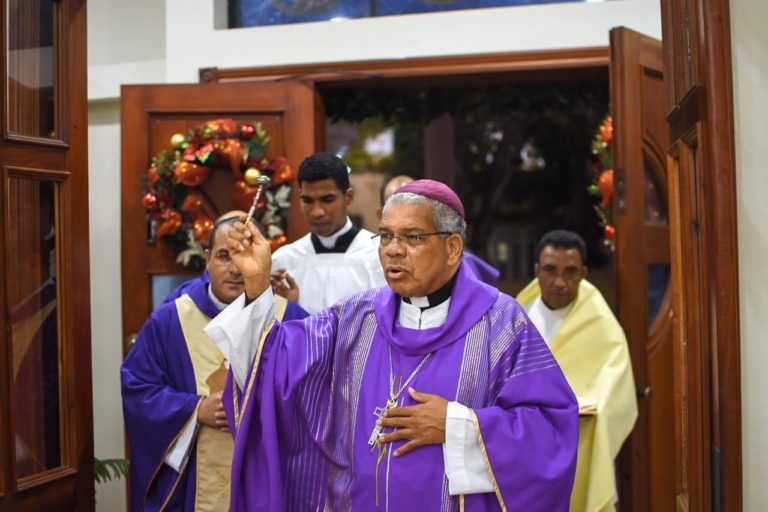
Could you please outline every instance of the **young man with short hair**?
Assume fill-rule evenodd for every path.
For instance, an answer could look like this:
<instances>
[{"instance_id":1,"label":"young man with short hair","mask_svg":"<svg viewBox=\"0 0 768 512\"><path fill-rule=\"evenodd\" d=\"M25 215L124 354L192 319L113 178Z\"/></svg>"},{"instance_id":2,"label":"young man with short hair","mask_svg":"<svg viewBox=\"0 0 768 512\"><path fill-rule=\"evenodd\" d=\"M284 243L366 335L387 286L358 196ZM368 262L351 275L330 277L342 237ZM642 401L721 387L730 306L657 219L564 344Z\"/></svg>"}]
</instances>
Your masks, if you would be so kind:
<instances>
[{"instance_id":1,"label":"young man with short hair","mask_svg":"<svg viewBox=\"0 0 768 512\"><path fill-rule=\"evenodd\" d=\"M339 157L325 153L317 153L305 159L299 168L300 203L302 211L309 225L310 233L296 241L277 250L272 257L272 286L274 292L296 302L311 314L329 307L342 297L386 284L379 262L377 250L371 239L374 234L366 230L355 227L347 215L347 207L354 199L354 191L350 186L347 166Z\"/></svg>"}]
</instances>

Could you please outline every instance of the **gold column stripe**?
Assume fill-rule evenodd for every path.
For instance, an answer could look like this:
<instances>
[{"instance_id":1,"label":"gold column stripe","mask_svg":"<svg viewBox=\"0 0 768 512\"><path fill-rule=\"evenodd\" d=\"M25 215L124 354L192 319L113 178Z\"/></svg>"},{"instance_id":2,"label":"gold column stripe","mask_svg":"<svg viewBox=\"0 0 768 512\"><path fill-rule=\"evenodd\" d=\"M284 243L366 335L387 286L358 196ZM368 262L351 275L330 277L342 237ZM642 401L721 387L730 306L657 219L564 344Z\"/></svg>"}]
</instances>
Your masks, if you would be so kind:
<instances>
[{"instance_id":1,"label":"gold column stripe","mask_svg":"<svg viewBox=\"0 0 768 512\"><path fill-rule=\"evenodd\" d=\"M234 446L232 434L202 424L194 441L197 451L197 470L195 486L196 491L194 510L198 512L213 512L226 509L229 504L231 465ZM205 326L210 322L210 318L201 311L189 295L183 295L176 300L177 313L192 364L198 396L206 397L221 390L223 380L214 376L224 373L224 355L204 331Z\"/></svg>"},{"instance_id":2,"label":"gold column stripe","mask_svg":"<svg viewBox=\"0 0 768 512\"><path fill-rule=\"evenodd\" d=\"M488 456L480 428L479 421L475 412L470 408L470 412L472 417L480 447L485 460L488 471L491 478L495 493L502 511L506 512L507 510L499 487Z\"/></svg>"}]
</instances>

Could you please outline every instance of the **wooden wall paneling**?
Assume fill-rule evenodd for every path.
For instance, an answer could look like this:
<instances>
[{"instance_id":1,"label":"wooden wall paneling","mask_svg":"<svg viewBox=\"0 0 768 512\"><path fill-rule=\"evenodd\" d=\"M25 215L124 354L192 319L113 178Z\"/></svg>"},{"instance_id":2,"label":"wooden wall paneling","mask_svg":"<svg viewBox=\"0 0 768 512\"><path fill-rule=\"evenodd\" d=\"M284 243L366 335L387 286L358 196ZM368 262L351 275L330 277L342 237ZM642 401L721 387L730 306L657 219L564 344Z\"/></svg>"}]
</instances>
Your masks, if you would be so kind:
<instances>
[{"instance_id":1,"label":"wooden wall paneling","mask_svg":"<svg viewBox=\"0 0 768 512\"><path fill-rule=\"evenodd\" d=\"M665 47L668 74L675 76L675 87L672 91L672 104L667 118L673 132L673 141L683 141L695 127L697 134L698 194L702 194L702 214L708 221L698 226L704 241L701 246L701 280L698 292L702 306L701 320L706 326L704 343L709 354L707 371L712 377L707 388L710 412L711 438L701 457L709 460L711 465L711 502L706 505L718 510L740 510L742 506L740 368L735 174L729 8L727 0L688 0L681 2L662 0L662 23L664 34L677 33Z\"/></svg>"}]
</instances>

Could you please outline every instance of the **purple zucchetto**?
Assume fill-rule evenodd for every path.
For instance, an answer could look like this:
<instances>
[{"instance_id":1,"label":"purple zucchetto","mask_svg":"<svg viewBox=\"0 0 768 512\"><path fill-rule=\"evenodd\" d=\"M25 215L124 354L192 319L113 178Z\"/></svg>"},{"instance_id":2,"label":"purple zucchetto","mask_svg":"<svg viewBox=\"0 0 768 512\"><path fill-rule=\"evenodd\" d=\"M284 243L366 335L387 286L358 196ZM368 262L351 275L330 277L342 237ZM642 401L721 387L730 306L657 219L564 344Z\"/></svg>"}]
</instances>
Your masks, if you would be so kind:
<instances>
[{"instance_id":1,"label":"purple zucchetto","mask_svg":"<svg viewBox=\"0 0 768 512\"><path fill-rule=\"evenodd\" d=\"M440 182L429 179L420 179L404 185L398 189L393 195L407 192L419 195L435 200L448 206L455 210L463 217L465 217L465 213L463 205L456 193L448 186Z\"/></svg>"}]
</instances>

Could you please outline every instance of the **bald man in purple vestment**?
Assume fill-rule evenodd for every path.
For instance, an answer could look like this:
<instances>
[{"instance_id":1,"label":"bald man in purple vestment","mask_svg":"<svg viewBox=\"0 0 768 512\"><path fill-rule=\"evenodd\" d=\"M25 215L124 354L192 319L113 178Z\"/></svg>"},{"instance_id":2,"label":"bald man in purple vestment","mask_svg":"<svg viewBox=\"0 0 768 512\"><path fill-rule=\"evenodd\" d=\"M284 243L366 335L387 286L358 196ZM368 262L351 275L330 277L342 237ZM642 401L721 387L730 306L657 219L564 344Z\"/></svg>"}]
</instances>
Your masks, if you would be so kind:
<instances>
[{"instance_id":1,"label":"bald man in purple vestment","mask_svg":"<svg viewBox=\"0 0 768 512\"><path fill-rule=\"evenodd\" d=\"M202 332L205 325L244 290L244 280L231 261L227 247L227 230L237 218L218 220L205 253L209 282L199 281L187 287L180 296L156 310L143 327L121 368L123 406L130 453L131 510L176 510L183 511L226 510L229 502L229 483L233 441L221 401L221 393L226 377L226 355ZM296 305L284 301L278 309L278 317L303 318L309 315Z\"/></svg>"},{"instance_id":2,"label":"bald man in purple vestment","mask_svg":"<svg viewBox=\"0 0 768 512\"><path fill-rule=\"evenodd\" d=\"M301 321L276 321L268 274L271 263L269 245L252 225L235 224L229 233L229 250L245 281L245 292L205 328L207 333L230 357L231 365L223 400L235 433L230 510L439 511L477 510L567 511L574 477L578 439L577 400L545 343L516 300L477 280L462 259L465 226L463 206L453 190L436 181L419 180L399 188L385 205L376 242L388 286L353 295Z\"/></svg>"}]
</instances>

